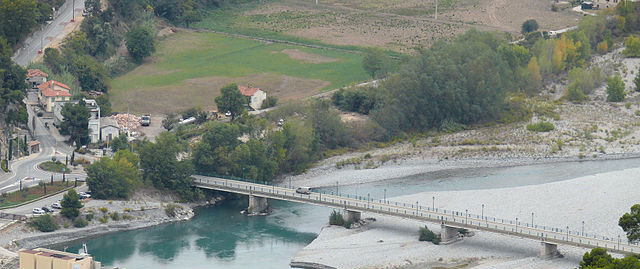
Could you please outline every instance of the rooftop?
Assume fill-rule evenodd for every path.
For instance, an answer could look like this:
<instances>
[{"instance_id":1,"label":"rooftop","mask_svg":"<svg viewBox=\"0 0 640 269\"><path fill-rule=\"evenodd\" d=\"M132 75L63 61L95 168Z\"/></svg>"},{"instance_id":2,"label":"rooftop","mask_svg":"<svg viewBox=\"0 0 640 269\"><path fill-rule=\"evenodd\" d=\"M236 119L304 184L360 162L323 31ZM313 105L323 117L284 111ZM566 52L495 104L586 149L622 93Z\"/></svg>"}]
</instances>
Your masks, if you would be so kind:
<instances>
[{"instance_id":1,"label":"rooftop","mask_svg":"<svg viewBox=\"0 0 640 269\"><path fill-rule=\"evenodd\" d=\"M59 82L51 80L41 84L37 87L41 90L43 96L50 97L56 97L60 96L63 97L68 96L72 96L69 92L68 90L70 90L69 86ZM63 88L63 90L58 90L54 89L54 86L57 86Z\"/></svg>"},{"instance_id":2,"label":"rooftop","mask_svg":"<svg viewBox=\"0 0 640 269\"><path fill-rule=\"evenodd\" d=\"M38 69L28 69L28 72L27 77L44 77L48 77L48 74Z\"/></svg>"},{"instance_id":3,"label":"rooftop","mask_svg":"<svg viewBox=\"0 0 640 269\"><path fill-rule=\"evenodd\" d=\"M242 95L247 96L252 96L259 90L261 89L257 88L244 86L238 86L238 88Z\"/></svg>"}]
</instances>

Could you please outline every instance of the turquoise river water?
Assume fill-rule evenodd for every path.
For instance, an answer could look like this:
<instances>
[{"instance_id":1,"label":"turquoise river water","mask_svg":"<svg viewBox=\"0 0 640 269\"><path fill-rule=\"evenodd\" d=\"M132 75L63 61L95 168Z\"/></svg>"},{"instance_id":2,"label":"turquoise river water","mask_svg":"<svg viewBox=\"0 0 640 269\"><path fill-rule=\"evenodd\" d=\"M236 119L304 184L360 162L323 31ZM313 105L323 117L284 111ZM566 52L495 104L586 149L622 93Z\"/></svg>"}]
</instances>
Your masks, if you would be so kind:
<instances>
[{"instance_id":1,"label":"turquoise river water","mask_svg":"<svg viewBox=\"0 0 640 269\"><path fill-rule=\"evenodd\" d=\"M247 204L246 198L234 201L227 201L214 207L204 207L197 210L194 219L184 222L172 223L139 230L114 233L58 246L59 250L67 246L67 251L76 252L85 242L90 253L105 266L118 266L130 269L195 268L289 268L290 258L315 238L322 227L327 223L331 209L280 201L270 201L273 211L271 215L260 217L247 217L239 213ZM339 192L365 196L369 194L373 199L381 199L386 191L387 197L430 191L481 189L530 185L565 180L582 176L636 167L640 167L640 159L624 159L626 160L569 162L501 168L464 169L448 170L372 183L349 186L339 186ZM335 191L335 187L323 189L326 192Z\"/></svg>"}]
</instances>

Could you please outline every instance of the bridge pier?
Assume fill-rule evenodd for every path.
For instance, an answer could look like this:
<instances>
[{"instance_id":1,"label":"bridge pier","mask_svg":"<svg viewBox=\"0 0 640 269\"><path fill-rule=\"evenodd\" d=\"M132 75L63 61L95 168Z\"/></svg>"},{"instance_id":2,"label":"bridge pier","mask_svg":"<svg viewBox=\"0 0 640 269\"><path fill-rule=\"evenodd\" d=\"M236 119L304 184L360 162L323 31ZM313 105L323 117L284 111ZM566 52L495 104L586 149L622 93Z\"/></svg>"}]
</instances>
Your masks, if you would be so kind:
<instances>
[{"instance_id":1,"label":"bridge pier","mask_svg":"<svg viewBox=\"0 0 640 269\"><path fill-rule=\"evenodd\" d=\"M267 210L268 208L268 203L267 198L263 197L253 196L255 195L249 195L249 205L247 211L248 215L255 215L263 212Z\"/></svg>"},{"instance_id":2,"label":"bridge pier","mask_svg":"<svg viewBox=\"0 0 640 269\"><path fill-rule=\"evenodd\" d=\"M540 258L545 259L551 259L563 256L560 253L557 248L557 244L550 243L542 241L541 243Z\"/></svg>"},{"instance_id":3,"label":"bridge pier","mask_svg":"<svg viewBox=\"0 0 640 269\"><path fill-rule=\"evenodd\" d=\"M358 222L361 218L361 212L354 211L348 210L345 209L344 211L345 221L350 221L353 223Z\"/></svg>"},{"instance_id":4,"label":"bridge pier","mask_svg":"<svg viewBox=\"0 0 640 269\"><path fill-rule=\"evenodd\" d=\"M458 241L462 239L457 235L459 234L458 229L459 228L448 226L442 223L441 228L441 232L440 234L441 240L440 244L447 245L445 244L450 244Z\"/></svg>"}]
</instances>

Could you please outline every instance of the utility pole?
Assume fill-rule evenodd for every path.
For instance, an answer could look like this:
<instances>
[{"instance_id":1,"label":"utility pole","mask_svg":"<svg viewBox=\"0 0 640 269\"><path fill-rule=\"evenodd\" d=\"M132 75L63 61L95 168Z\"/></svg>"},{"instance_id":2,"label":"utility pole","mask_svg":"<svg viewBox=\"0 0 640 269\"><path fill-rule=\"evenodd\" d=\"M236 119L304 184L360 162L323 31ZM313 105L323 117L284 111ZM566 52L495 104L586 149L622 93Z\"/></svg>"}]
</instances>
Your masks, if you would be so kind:
<instances>
[{"instance_id":1,"label":"utility pole","mask_svg":"<svg viewBox=\"0 0 640 269\"><path fill-rule=\"evenodd\" d=\"M71 22L75 22L75 0L71 1L73 2L72 7L72 15Z\"/></svg>"}]
</instances>

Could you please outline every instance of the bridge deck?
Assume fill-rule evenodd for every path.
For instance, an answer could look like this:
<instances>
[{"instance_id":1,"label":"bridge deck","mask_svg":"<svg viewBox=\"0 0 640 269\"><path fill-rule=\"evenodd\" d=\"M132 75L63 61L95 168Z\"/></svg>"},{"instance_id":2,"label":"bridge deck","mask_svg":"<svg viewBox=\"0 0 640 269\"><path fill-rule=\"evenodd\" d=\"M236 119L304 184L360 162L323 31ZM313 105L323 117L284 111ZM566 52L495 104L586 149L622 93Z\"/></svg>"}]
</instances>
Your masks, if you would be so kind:
<instances>
[{"instance_id":1,"label":"bridge deck","mask_svg":"<svg viewBox=\"0 0 640 269\"><path fill-rule=\"evenodd\" d=\"M622 242L620 238L616 239L599 236L587 235L574 231L537 225L524 224L520 222L510 221L489 217L431 208L388 201L359 199L313 192L309 195L296 193L294 189L241 181L196 175L194 185L203 188L268 198L330 207L355 211L372 213L443 224L454 227L479 230L542 241L556 244L576 246L591 249L597 247L603 248L610 252L624 254L640 254L640 246L626 242Z\"/></svg>"}]
</instances>

